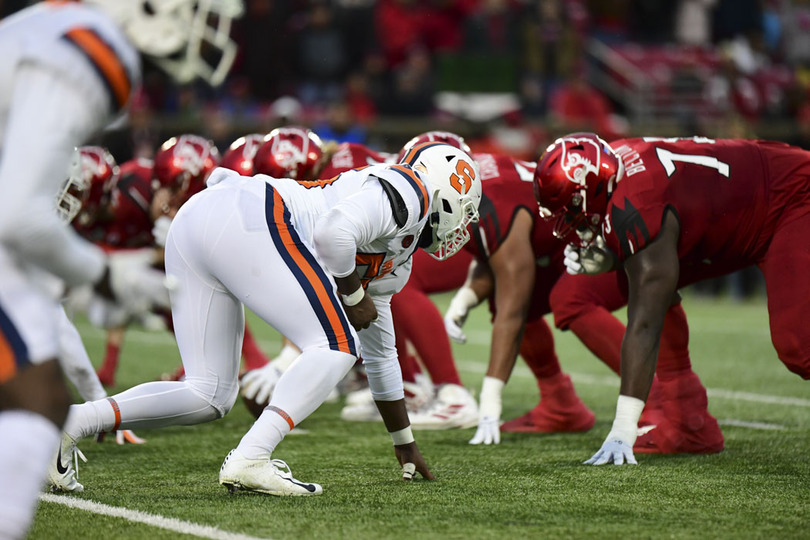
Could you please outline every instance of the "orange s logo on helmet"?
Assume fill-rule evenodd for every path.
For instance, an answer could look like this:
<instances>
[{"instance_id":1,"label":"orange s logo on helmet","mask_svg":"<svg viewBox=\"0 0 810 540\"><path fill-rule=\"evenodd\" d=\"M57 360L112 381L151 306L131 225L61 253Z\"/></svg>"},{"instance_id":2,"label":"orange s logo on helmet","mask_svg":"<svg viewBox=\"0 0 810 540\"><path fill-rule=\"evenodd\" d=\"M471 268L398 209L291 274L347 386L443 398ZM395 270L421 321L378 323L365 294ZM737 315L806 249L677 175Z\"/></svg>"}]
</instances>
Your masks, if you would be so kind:
<instances>
[{"instance_id":1,"label":"orange s logo on helmet","mask_svg":"<svg viewBox=\"0 0 810 540\"><path fill-rule=\"evenodd\" d=\"M475 172L471 164L464 160L458 160L456 167L456 171L450 178L450 183L452 187L461 194L464 195L469 192L473 181L475 177Z\"/></svg>"}]
</instances>

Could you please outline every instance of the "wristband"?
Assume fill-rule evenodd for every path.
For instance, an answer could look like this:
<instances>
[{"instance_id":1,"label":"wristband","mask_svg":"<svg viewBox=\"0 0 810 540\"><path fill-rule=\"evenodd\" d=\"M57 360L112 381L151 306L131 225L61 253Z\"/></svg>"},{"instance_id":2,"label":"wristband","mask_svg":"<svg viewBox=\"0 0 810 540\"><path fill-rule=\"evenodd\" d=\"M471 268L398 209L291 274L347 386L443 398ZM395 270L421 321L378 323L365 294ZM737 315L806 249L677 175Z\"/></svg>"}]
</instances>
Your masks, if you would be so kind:
<instances>
[{"instance_id":1,"label":"wristband","mask_svg":"<svg viewBox=\"0 0 810 540\"><path fill-rule=\"evenodd\" d=\"M341 294L342 301L345 306L350 307L359 304L365 295L365 291L361 285L356 291L348 295Z\"/></svg>"},{"instance_id":2,"label":"wristband","mask_svg":"<svg viewBox=\"0 0 810 540\"><path fill-rule=\"evenodd\" d=\"M620 440L632 447L637 437L638 427L638 421L643 410L645 402L637 398L620 394L617 401L616 414L609 437Z\"/></svg>"},{"instance_id":3,"label":"wristband","mask_svg":"<svg viewBox=\"0 0 810 540\"><path fill-rule=\"evenodd\" d=\"M479 413L481 418L485 417L500 418L502 410L502 390L505 384L504 381L494 377L485 376L483 382L479 402Z\"/></svg>"},{"instance_id":4,"label":"wristband","mask_svg":"<svg viewBox=\"0 0 810 540\"><path fill-rule=\"evenodd\" d=\"M458 290L452 299L447 312L453 316L465 317L471 308L475 307L480 302L475 292L470 287L464 286Z\"/></svg>"},{"instance_id":5,"label":"wristband","mask_svg":"<svg viewBox=\"0 0 810 540\"><path fill-rule=\"evenodd\" d=\"M389 432L393 441L393 446L399 446L411 443L415 441L412 431L411 427L410 426L394 432Z\"/></svg>"}]
</instances>

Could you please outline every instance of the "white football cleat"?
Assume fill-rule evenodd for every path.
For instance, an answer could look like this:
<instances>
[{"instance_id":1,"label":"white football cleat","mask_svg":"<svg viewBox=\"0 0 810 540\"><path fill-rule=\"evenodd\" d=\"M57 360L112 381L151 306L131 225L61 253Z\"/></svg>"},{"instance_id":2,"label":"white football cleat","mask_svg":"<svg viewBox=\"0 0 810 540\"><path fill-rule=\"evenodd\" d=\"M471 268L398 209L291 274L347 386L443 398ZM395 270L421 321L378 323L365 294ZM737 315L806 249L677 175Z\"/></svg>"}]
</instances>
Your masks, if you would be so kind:
<instances>
[{"instance_id":1,"label":"white football cleat","mask_svg":"<svg viewBox=\"0 0 810 540\"><path fill-rule=\"evenodd\" d=\"M438 390L435 400L426 407L409 415L412 429L439 430L474 427L478 425L478 406L471 393L464 387L453 384L444 384Z\"/></svg>"},{"instance_id":2,"label":"white football cleat","mask_svg":"<svg viewBox=\"0 0 810 540\"><path fill-rule=\"evenodd\" d=\"M240 489L248 491L254 491L276 496L307 496L318 495L322 493L322 487L318 484L301 482L293 478L290 468L284 461L277 459L247 459L234 449L228 454L223 463L219 475L219 483L228 488L229 492L233 493Z\"/></svg>"},{"instance_id":3,"label":"white football cleat","mask_svg":"<svg viewBox=\"0 0 810 540\"><path fill-rule=\"evenodd\" d=\"M381 417L378 410L375 402L369 389L358 390L347 395L346 404L341 411L341 419L345 421L360 422L365 422L380 421Z\"/></svg>"},{"instance_id":4,"label":"white football cleat","mask_svg":"<svg viewBox=\"0 0 810 540\"><path fill-rule=\"evenodd\" d=\"M56 492L81 492L84 490L83 485L78 482L78 460L87 461L86 457L76 446L76 441L65 433L63 433L59 448L56 454L52 459L49 465L48 478L48 485L51 491Z\"/></svg>"}]
</instances>

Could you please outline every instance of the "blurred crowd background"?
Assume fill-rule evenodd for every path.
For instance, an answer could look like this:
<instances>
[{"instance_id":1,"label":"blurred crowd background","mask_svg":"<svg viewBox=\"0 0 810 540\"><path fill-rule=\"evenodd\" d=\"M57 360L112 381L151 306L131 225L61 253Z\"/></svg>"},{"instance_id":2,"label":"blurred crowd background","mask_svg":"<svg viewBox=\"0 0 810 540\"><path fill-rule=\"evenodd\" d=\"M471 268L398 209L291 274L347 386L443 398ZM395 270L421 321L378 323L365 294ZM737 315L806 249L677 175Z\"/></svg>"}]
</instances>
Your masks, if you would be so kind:
<instances>
[{"instance_id":1,"label":"blurred crowd background","mask_svg":"<svg viewBox=\"0 0 810 540\"><path fill-rule=\"evenodd\" d=\"M382 151L397 151L412 135L436 128L463 134L474 151L504 153L532 161L559 134L582 130L596 131L607 139L636 135L768 138L810 148L810 0L245 0L246 14L232 30L241 51L225 84L215 90L201 83L177 88L158 70L147 66L143 84L132 104L128 123L105 134L100 141L121 162L134 157L151 157L160 143L175 134L194 132L210 138L223 150L240 135L265 132L289 123L309 126L326 140L361 142ZM0 17L33 3L23 0L0 0ZM733 293L746 294L757 287L756 277L731 286Z\"/></svg>"}]
</instances>

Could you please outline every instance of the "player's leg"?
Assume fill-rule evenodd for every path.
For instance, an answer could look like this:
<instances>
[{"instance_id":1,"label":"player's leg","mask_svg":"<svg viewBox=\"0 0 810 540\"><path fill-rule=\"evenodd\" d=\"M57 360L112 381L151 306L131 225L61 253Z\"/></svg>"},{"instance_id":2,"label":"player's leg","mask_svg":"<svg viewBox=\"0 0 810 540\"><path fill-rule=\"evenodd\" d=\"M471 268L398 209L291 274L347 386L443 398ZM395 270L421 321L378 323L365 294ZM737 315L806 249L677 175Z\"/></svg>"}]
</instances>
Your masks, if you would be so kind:
<instances>
[{"instance_id":1,"label":"player's leg","mask_svg":"<svg viewBox=\"0 0 810 540\"><path fill-rule=\"evenodd\" d=\"M810 214L804 214L797 218L784 220L772 239L765 258L759 266L765 278L772 342L782 363L792 372L805 379L810 379L810 327L807 323L810 306L807 301L810 295L810 249L807 245L807 239L810 232ZM795 211L800 214L801 208Z\"/></svg>"},{"instance_id":2,"label":"player's leg","mask_svg":"<svg viewBox=\"0 0 810 540\"><path fill-rule=\"evenodd\" d=\"M59 306L26 280L26 272L13 263L7 252L0 246L0 479L0 538L22 538L33 515L41 488L54 452L58 446L61 427L71 401L57 358L58 352L57 315Z\"/></svg>"},{"instance_id":3,"label":"player's leg","mask_svg":"<svg viewBox=\"0 0 810 540\"><path fill-rule=\"evenodd\" d=\"M555 284L550 294L550 305L555 321L555 326L561 330L571 330L590 351L618 375L620 370L621 346L626 326L611 313L627 304L627 290L626 279L623 272L611 272L593 276L563 274Z\"/></svg>"},{"instance_id":4,"label":"player's leg","mask_svg":"<svg viewBox=\"0 0 810 540\"><path fill-rule=\"evenodd\" d=\"M263 271L232 274L233 265L226 251L216 261L214 271L225 286L257 315L300 347L302 352L278 380L269 404L224 463L220 476L220 483L233 487L241 487L278 495L303 495L320 493L320 487L314 484L276 485L272 474L265 468L254 477L251 473L262 461L267 462L275 448L292 428L316 410L353 366L358 356L358 339L343 310L333 278L320 266L310 247L300 240L290 222L274 209L283 203L277 193L267 187L266 200L245 196L240 201L245 218L246 235L253 237L251 265ZM260 228L256 215L267 221Z\"/></svg>"},{"instance_id":5,"label":"player's leg","mask_svg":"<svg viewBox=\"0 0 810 540\"><path fill-rule=\"evenodd\" d=\"M126 330L126 325L121 327L113 328L107 330L107 338L104 357L101 365L97 371L98 378L104 386L110 387L115 385L115 375L117 371L121 350Z\"/></svg>"},{"instance_id":6,"label":"player's leg","mask_svg":"<svg viewBox=\"0 0 810 540\"><path fill-rule=\"evenodd\" d=\"M661 336L656 374L656 399L658 410L654 412L652 422L656 427L638 437L633 451L645 453L715 453L724 449L724 439L717 421L708 411L708 400L705 388L697 375L693 372L688 348L689 332L687 319L681 303L677 301L667 310Z\"/></svg>"},{"instance_id":7,"label":"player's leg","mask_svg":"<svg viewBox=\"0 0 810 540\"><path fill-rule=\"evenodd\" d=\"M595 424L595 416L579 398L568 375L563 372L555 351L553 335L550 328L542 316L527 322L523 340L521 344L520 354L532 371L538 383L541 399L537 406L524 415L504 423L501 427L502 432L580 432L589 430Z\"/></svg>"},{"instance_id":8,"label":"player's leg","mask_svg":"<svg viewBox=\"0 0 810 540\"><path fill-rule=\"evenodd\" d=\"M96 374L78 331L63 309L60 308L58 317L59 329L59 341L60 349L59 362L66 376L77 390L82 399L89 401L106 398L106 392Z\"/></svg>"}]
</instances>

